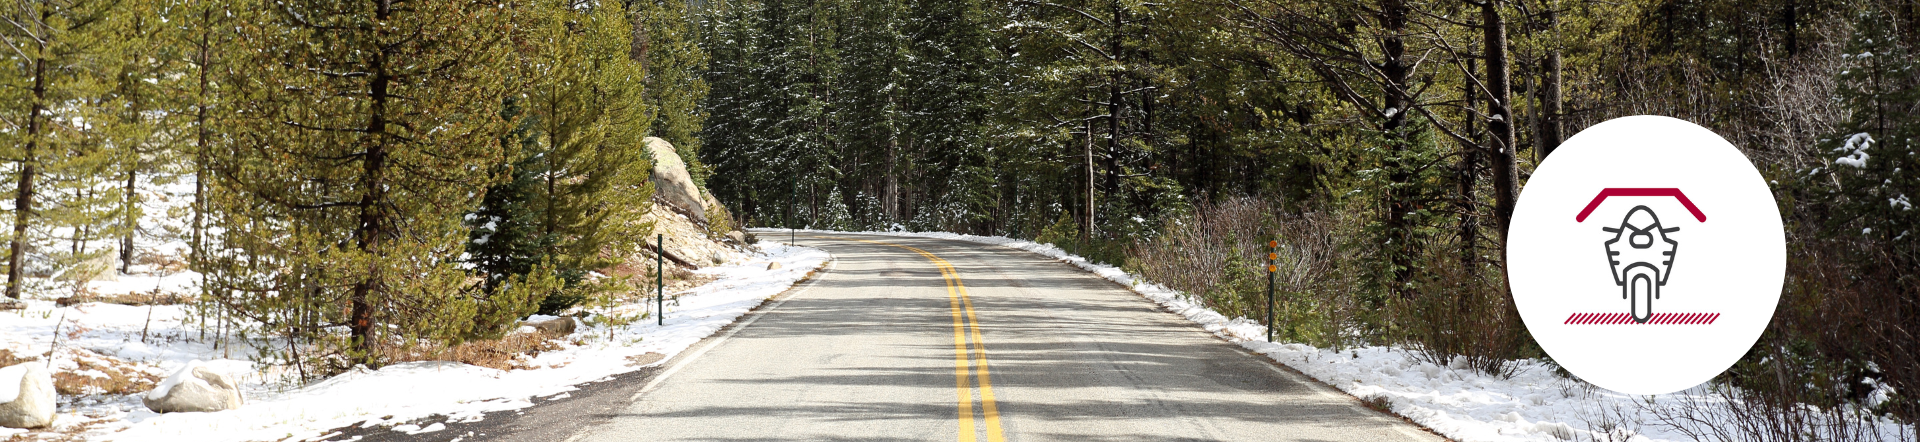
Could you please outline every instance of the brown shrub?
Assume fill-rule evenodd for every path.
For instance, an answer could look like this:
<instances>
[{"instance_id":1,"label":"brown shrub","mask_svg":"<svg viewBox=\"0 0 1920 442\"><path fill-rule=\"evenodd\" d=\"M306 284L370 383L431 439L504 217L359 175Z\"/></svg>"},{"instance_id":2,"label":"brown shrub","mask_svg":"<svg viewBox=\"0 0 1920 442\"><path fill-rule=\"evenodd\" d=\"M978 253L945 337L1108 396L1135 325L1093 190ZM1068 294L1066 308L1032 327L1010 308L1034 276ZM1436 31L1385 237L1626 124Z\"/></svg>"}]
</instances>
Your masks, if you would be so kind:
<instances>
[{"instance_id":1,"label":"brown shrub","mask_svg":"<svg viewBox=\"0 0 1920 442\"><path fill-rule=\"evenodd\" d=\"M1270 240L1278 241L1275 278L1274 326L1278 339L1322 346L1347 346L1346 330L1353 330L1364 315L1355 300L1351 273L1338 271L1342 265L1340 219L1325 212L1283 213L1275 201L1245 197L1198 203L1192 215L1169 222L1162 233L1151 240L1130 245L1127 250L1127 269L1155 283L1197 296L1211 308L1227 316L1241 316L1260 321L1267 317L1267 257Z\"/></svg>"},{"instance_id":2,"label":"brown shrub","mask_svg":"<svg viewBox=\"0 0 1920 442\"><path fill-rule=\"evenodd\" d=\"M5 349L0 349L0 367L5 367L27 362L39 361L41 357L32 355L24 356L17 356L9 350Z\"/></svg>"},{"instance_id":3,"label":"brown shrub","mask_svg":"<svg viewBox=\"0 0 1920 442\"><path fill-rule=\"evenodd\" d=\"M499 339L470 341L450 347L423 347L390 355L387 359L395 363L421 361L450 361L503 370L526 368L519 357L523 355L530 357L537 356L543 352L556 350L561 347L552 340L562 336L543 332L510 334Z\"/></svg>"},{"instance_id":4,"label":"brown shrub","mask_svg":"<svg viewBox=\"0 0 1920 442\"><path fill-rule=\"evenodd\" d=\"M77 359L78 369L73 371L60 371L52 374L56 392L63 395L104 394L134 394L151 390L159 381L158 377L110 359L98 359L82 357ZM105 376L92 376L79 373L92 373L94 371Z\"/></svg>"},{"instance_id":5,"label":"brown shrub","mask_svg":"<svg viewBox=\"0 0 1920 442\"><path fill-rule=\"evenodd\" d=\"M136 253L136 254L131 264L138 265L150 265L160 272L165 273L174 273L188 269L189 263L181 257L176 255L163 253Z\"/></svg>"},{"instance_id":6,"label":"brown shrub","mask_svg":"<svg viewBox=\"0 0 1920 442\"><path fill-rule=\"evenodd\" d=\"M1495 376L1511 375L1509 360L1536 355L1528 354L1530 338L1499 276L1499 269L1491 263L1480 262L1469 264L1447 257L1430 255L1424 261L1425 265L1418 272L1418 288L1413 299L1392 299L1392 326L1396 339L1407 344L1420 358L1440 366L1449 366L1459 357L1467 367Z\"/></svg>"}]
</instances>

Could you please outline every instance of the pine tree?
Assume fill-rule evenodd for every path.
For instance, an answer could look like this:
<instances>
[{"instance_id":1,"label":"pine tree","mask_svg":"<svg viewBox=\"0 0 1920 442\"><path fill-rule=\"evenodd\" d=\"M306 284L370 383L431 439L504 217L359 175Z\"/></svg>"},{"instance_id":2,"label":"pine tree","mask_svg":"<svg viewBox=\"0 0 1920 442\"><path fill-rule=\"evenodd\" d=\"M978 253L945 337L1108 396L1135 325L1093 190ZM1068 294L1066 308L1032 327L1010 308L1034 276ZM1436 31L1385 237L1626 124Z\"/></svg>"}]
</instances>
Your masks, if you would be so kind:
<instances>
[{"instance_id":1,"label":"pine tree","mask_svg":"<svg viewBox=\"0 0 1920 442\"><path fill-rule=\"evenodd\" d=\"M1836 237L1858 237L1894 252L1886 256L1896 267L1920 265L1920 209L1920 179L1911 171L1920 170L1920 104L1920 64L1913 61L1914 50L1900 40L1896 18L1888 9L1867 6L1858 12L1858 27L1843 56L1847 68L1838 75L1839 94L1853 116L1822 144L1831 159L1818 172L1806 175L1808 181L1831 192L1826 196L1837 210L1831 220L1830 234Z\"/></svg>"},{"instance_id":2,"label":"pine tree","mask_svg":"<svg viewBox=\"0 0 1920 442\"><path fill-rule=\"evenodd\" d=\"M634 19L631 58L639 62L645 78L645 102L654 115L648 134L661 138L671 143L687 165L696 183L703 185L709 173L699 159L701 141L698 136L707 116L700 104L709 91L709 86L701 74L707 68L708 56L698 44L692 13L684 0L634 1L628 0L627 7Z\"/></svg>"},{"instance_id":3,"label":"pine tree","mask_svg":"<svg viewBox=\"0 0 1920 442\"><path fill-rule=\"evenodd\" d=\"M338 355L340 363L377 364L391 351L424 342L448 342L498 335L509 321L529 313L552 279L535 277L505 290L486 291L471 281L460 260L468 232L462 221L500 178L497 166L510 158L498 141L510 126L499 116L508 91L505 62L513 59L510 43L529 11L523 6L471 1L337 3L317 1L247 2L235 7L236 57L224 82L233 124L209 156L213 178L210 207L223 228L219 249L200 261L224 303L238 314L267 328L299 335L338 325L348 329L344 340L321 340L323 355Z\"/></svg>"},{"instance_id":4,"label":"pine tree","mask_svg":"<svg viewBox=\"0 0 1920 442\"><path fill-rule=\"evenodd\" d=\"M749 225L771 225L781 219L768 214L779 213L786 199L784 189L776 193L770 185L776 176L783 176L788 169L774 164L774 148L760 141L768 120L763 119L771 91L780 86L762 77L766 39L760 20L765 5L757 0L719 0L707 4L700 16L702 46L711 58L703 77L711 89L701 102L702 111L709 116L698 137L703 143L699 157L715 174L726 178L706 183L720 200L731 204Z\"/></svg>"},{"instance_id":5,"label":"pine tree","mask_svg":"<svg viewBox=\"0 0 1920 442\"><path fill-rule=\"evenodd\" d=\"M595 294L619 287L621 282L610 280L588 285L587 274L618 265L640 245L650 227L640 221L650 206L651 190L647 181L650 171L642 140L653 116L645 100L641 63L628 57L632 30L625 11L612 3L577 9L569 1L538 2L527 26L527 46L522 48L518 76L526 91L512 99L507 116L521 121L514 134L503 140L514 159L508 181L491 187L483 204L471 219L471 260L486 274L490 288L515 275L548 274L564 282L563 286L541 295L541 313L555 314Z\"/></svg>"},{"instance_id":6,"label":"pine tree","mask_svg":"<svg viewBox=\"0 0 1920 442\"><path fill-rule=\"evenodd\" d=\"M117 214L107 225L118 237L119 272L127 272L135 258L136 238L141 232L139 221L145 214L140 186L142 182L157 183L173 182L182 165L175 148L178 135L166 120L173 115L183 101L173 88L179 80L175 75L185 57L181 47L172 39L162 14L171 12L163 0L123 0L112 19L123 43L138 42L145 50L121 52L111 67L112 87L108 94L116 106L99 110L107 144L115 150L118 176L113 176L120 186Z\"/></svg>"},{"instance_id":7,"label":"pine tree","mask_svg":"<svg viewBox=\"0 0 1920 442\"><path fill-rule=\"evenodd\" d=\"M5 96L0 96L4 114L7 157L16 164L12 171L12 231L8 259L7 297L19 298L25 285L26 267L41 254L47 226L81 227L65 233L73 247L70 260L82 259L79 242L106 233L88 229L88 217L113 214L100 212L99 198L113 199L114 193L93 188L110 163L111 152L99 144L102 127L96 127L97 106L112 106L111 99L102 99L112 82L100 77L105 61L117 59L130 42L115 35L116 1L67 0L15 3L0 10L9 24L0 34L12 51L6 51L4 72L0 76Z\"/></svg>"}]
</instances>

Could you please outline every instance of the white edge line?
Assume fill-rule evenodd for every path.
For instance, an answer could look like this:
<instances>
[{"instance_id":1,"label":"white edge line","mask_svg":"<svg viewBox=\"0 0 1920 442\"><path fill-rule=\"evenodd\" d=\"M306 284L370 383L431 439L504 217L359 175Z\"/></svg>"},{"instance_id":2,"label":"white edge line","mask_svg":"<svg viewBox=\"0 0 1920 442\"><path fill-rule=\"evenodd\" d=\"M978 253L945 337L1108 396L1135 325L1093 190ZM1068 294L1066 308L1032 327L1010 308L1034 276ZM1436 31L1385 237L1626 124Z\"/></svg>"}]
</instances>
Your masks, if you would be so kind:
<instances>
[{"instance_id":1,"label":"white edge line","mask_svg":"<svg viewBox=\"0 0 1920 442\"><path fill-rule=\"evenodd\" d=\"M766 314L781 306L786 301L804 293L820 280L825 278L837 264L837 259L832 258L829 251L829 259L821 269L821 277L804 281L805 286L787 296L775 295L777 299L763 308L752 311L742 320L728 329L727 332L708 342L699 349L689 353L682 353L684 358L676 358L672 365L651 380L638 392L633 396L630 402L636 402L647 393L657 388L660 383L673 375L689 363L730 338ZM582 427L563 441L568 442L576 441L589 434L590 427Z\"/></svg>"},{"instance_id":2,"label":"white edge line","mask_svg":"<svg viewBox=\"0 0 1920 442\"><path fill-rule=\"evenodd\" d=\"M837 266L837 259L830 258L827 263L820 278L807 281L805 286L787 296L780 297L764 308L755 312L720 336L694 352L687 354L685 358L680 358L670 367L656 376L633 397L633 401L638 401L640 397L655 389L664 381L679 371L691 361L697 359L713 348L718 346L771 311L776 309L786 301L805 293L820 280L826 278L833 268Z\"/></svg>"}]
</instances>

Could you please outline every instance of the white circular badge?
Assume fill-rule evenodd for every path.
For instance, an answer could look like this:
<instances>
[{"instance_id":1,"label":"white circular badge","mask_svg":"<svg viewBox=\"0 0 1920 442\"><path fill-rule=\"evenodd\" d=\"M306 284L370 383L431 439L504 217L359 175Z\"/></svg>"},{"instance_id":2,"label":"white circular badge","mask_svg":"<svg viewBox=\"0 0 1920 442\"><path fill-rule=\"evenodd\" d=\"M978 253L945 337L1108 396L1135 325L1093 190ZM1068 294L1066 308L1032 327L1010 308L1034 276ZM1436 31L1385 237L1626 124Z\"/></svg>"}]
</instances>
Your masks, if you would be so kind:
<instances>
[{"instance_id":1,"label":"white circular badge","mask_svg":"<svg viewBox=\"0 0 1920 442\"><path fill-rule=\"evenodd\" d=\"M1607 121L1586 129L1565 142L1537 168L1519 198L1513 216L1507 248L1513 300L1529 332L1555 361L1578 377L1603 388L1629 394L1664 394L1696 386L1723 372L1750 349L1770 321L1780 296L1785 266L1784 231L1776 203L1761 175L1740 151L1712 131L1682 120L1657 116L1634 116Z\"/></svg>"}]
</instances>

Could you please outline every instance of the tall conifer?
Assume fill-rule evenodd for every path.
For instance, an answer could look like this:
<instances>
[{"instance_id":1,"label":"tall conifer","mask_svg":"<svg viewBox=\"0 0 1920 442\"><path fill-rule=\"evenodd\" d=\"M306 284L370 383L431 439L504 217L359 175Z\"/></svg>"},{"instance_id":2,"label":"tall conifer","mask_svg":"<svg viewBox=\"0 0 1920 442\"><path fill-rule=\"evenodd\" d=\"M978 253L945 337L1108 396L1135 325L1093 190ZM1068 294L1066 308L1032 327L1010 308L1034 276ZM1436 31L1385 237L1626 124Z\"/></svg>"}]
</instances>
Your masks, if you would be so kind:
<instances>
[{"instance_id":1,"label":"tall conifer","mask_svg":"<svg viewBox=\"0 0 1920 442\"><path fill-rule=\"evenodd\" d=\"M322 342L345 362L376 365L388 350L421 342L448 342L500 333L503 324L532 310L538 281L490 292L471 281L460 260L468 231L461 219L478 205L508 156L498 140L509 128L499 109L508 93L504 62L513 58L509 43L528 10L524 5L461 0L348 2L297 0L249 3L237 9L238 57L230 70L231 140L211 153L215 197L210 205L225 222L220 251L209 254L210 283L219 286L229 307L256 322L299 328L344 326L345 341Z\"/></svg>"}]
</instances>

